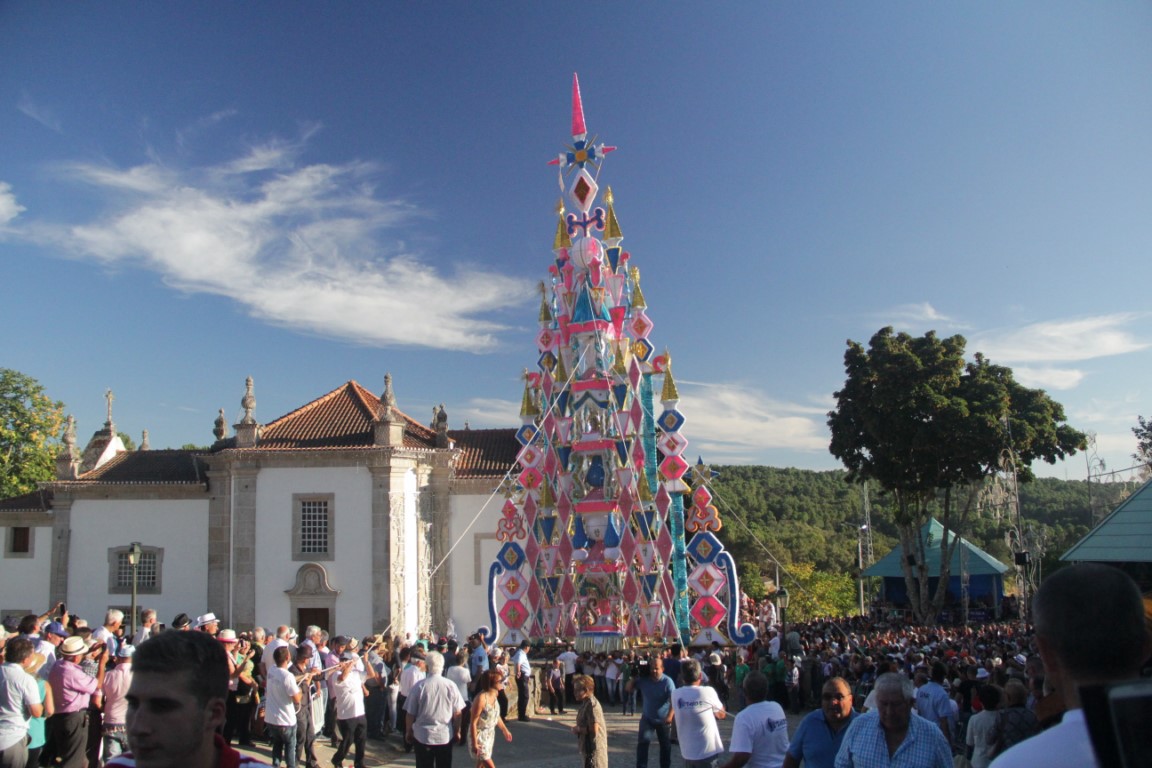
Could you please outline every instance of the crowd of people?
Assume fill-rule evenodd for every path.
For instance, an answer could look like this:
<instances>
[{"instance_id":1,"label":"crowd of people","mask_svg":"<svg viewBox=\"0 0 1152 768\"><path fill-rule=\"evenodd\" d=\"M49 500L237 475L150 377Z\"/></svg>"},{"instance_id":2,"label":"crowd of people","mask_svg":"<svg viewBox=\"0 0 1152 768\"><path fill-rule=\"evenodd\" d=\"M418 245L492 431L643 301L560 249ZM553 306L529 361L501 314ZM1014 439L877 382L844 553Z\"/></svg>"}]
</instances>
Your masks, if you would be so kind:
<instances>
[{"instance_id":1,"label":"crowd of people","mask_svg":"<svg viewBox=\"0 0 1152 768\"><path fill-rule=\"evenodd\" d=\"M657 741L659 768L669 768L677 743L685 768L946 766L1098 765L1081 710L1081 688L1137 678L1152 649L1141 596L1131 578L1111 567L1087 564L1059 569L1044 582L1033 601L1034 624L996 622L964 627L921 627L868 617L766 626L748 647L658 648L579 653L572 645L489 646L478 633L467 638L331 637L321 627L224 630L214 615L177 616L166 631L147 609L135 635L125 630L123 613L111 609L94 629L59 604L45 613L6 621L0 632L5 664L0 668L0 768L193 765L192 754L206 767L262 765L232 749L266 739L274 766L317 768L316 740L330 740L335 768L365 766L367 739L394 739L396 748L414 752L417 768L450 768L456 749L466 747L477 768L493 768L497 732L510 742L508 686L515 682L517 720L529 721L546 707L554 714L576 709L572 732L586 768L607 768L607 710L638 719L635 766L647 768L652 741ZM198 715L184 727L167 729L175 706ZM734 713L731 740L725 750L717 722ZM790 737L787 712L810 710Z\"/></svg>"}]
</instances>

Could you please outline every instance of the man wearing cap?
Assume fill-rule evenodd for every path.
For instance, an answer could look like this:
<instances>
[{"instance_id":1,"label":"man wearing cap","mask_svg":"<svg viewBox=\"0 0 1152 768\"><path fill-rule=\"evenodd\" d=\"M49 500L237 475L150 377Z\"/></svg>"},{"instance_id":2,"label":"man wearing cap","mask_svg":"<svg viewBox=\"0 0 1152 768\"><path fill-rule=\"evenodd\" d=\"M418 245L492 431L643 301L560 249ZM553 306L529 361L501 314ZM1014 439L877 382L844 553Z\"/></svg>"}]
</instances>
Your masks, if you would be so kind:
<instances>
[{"instance_id":1,"label":"man wearing cap","mask_svg":"<svg viewBox=\"0 0 1152 768\"><path fill-rule=\"evenodd\" d=\"M127 751L127 696L132 678L131 660L136 648L132 645L125 643L118 648L115 667L106 673L102 688L104 701L102 728L103 744L103 753L105 761Z\"/></svg>"},{"instance_id":2,"label":"man wearing cap","mask_svg":"<svg viewBox=\"0 0 1152 768\"><path fill-rule=\"evenodd\" d=\"M206 633L215 638L219 631L219 621L212 611L208 613L198 616L195 624L195 628Z\"/></svg>"},{"instance_id":3,"label":"man wearing cap","mask_svg":"<svg viewBox=\"0 0 1152 768\"><path fill-rule=\"evenodd\" d=\"M515 673L518 700L517 705L518 720L524 722L530 721L529 708L533 695L533 689L532 668L528 656L529 641L526 639L521 642L517 651L513 656L511 660Z\"/></svg>"},{"instance_id":4,"label":"man wearing cap","mask_svg":"<svg viewBox=\"0 0 1152 768\"><path fill-rule=\"evenodd\" d=\"M47 721L47 740L45 752L50 764L59 768L83 768L85 761L85 749L88 739L88 710L93 698L99 699L104 680L108 655L103 644L97 645L97 676L93 678L81 669L80 663L90 651L88 643L78 635L66 639L59 647L61 657L48 675L48 683L51 687L55 712Z\"/></svg>"},{"instance_id":5,"label":"man wearing cap","mask_svg":"<svg viewBox=\"0 0 1152 768\"><path fill-rule=\"evenodd\" d=\"M190 617L185 613L179 613L173 618L170 628L171 629L179 631L190 631L192 623Z\"/></svg>"},{"instance_id":6,"label":"man wearing cap","mask_svg":"<svg viewBox=\"0 0 1152 768\"><path fill-rule=\"evenodd\" d=\"M23 768L27 758L28 717L42 717L43 704L36 680L24 670L34 655L34 648L31 639L17 637L7 641L4 651L6 661L0 668L0 767Z\"/></svg>"},{"instance_id":7,"label":"man wearing cap","mask_svg":"<svg viewBox=\"0 0 1152 768\"><path fill-rule=\"evenodd\" d=\"M70 635L65 625L58 621L52 621L43 627L41 635L41 642L38 648L38 652L45 656L46 660L39 673L40 677L45 680L58 659L58 647Z\"/></svg>"},{"instance_id":8,"label":"man wearing cap","mask_svg":"<svg viewBox=\"0 0 1152 768\"><path fill-rule=\"evenodd\" d=\"M408 648L407 666L402 669L399 680L399 692L397 702L398 713L406 712L407 700L416 685L426 678L426 657L424 652L418 645ZM412 751L413 745L407 728L400 734L406 751Z\"/></svg>"}]
</instances>

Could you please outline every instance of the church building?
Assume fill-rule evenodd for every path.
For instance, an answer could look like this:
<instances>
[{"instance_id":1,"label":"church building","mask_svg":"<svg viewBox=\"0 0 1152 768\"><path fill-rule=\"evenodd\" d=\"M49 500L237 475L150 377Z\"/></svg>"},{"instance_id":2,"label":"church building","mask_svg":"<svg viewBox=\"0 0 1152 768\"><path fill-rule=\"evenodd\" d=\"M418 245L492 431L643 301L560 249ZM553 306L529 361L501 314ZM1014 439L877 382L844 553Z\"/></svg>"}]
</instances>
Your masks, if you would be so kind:
<instances>
[{"instance_id":1,"label":"church building","mask_svg":"<svg viewBox=\"0 0 1152 768\"><path fill-rule=\"evenodd\" d=\"M129 610L134 579L138 608L155 608L162 623L179 614L215 613L225 626L236 628L320 625L334 634L450 632L465 636L486 622L487 567L498 551L496 534L503 497L496 498L519 447L512 429L450 430L444 406L435 409L432 424L422 424L399 410L388 375L379 396L352 380L268 424L257 423L252 379L241 401L244 415L228 435L221 409L211 450L149 450L146 437L139 450L126 451L113 423L110 400L107 421L81 453L71 422L57 464L57 478L33 493L0 501L5 548L0 563L0 611L5 616L42 612L58 601L94 624L110 606ZM138 543L140 559L134 570L128 553Z\"/></svg>"}]
</instances>

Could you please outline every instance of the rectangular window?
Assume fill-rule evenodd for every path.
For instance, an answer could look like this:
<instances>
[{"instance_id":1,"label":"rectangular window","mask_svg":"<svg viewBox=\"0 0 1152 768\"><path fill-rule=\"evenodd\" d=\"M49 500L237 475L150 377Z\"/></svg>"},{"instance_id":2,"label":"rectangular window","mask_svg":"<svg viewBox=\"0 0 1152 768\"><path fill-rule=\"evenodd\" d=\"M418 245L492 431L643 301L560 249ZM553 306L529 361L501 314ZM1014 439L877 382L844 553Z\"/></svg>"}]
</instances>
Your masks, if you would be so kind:
<instances>
[{"instance_id":1,"label":"rectangular window","mask_svg":"<svg viewBox=\"0 0 1152 768\"><path fill-rule=\"evenodd\" d=\"M334 560L334 518L333 514L334 494L298 494L293 496L293 560Z\"/></svg>"},{"instance_id":2,"label":"rectangular window","mask_svg":"<svg viewBox=\"0 0 1152 768\"><path fill-rule=\"evenodd\" d=\"M155 552L142 552L136 568L136 579L137 589L154 589L157 582L157 556ZM117 586L122 588L131 589L133 581L133 571L129 558L129 554L125 552L117 553Z\"/></svg>"},{"instance_id":3,"label":"rectangular window","mask_svg":"<svg viewBox=\"0 0 1152 768\"><path fill-rule=\"evenodd\" d=\"M300 550L302 554L327 554L329 547L328 504L326 500L301 501L301 545Z\"/></svg>"},{"instance_id":4,"label":"rectangular window","mask_svg":"<svg viewBox=\"0 0 1152 768\"><path fill-rule=\"evenodd\" d=\"M162 590L162 581L163 547L141 547L140 559L136 567L136 588L138 594L160 594ZM133 586L133 569L129 561L128 547L117 547L109 550L108 554L109 566L109 594L130 594Z\"/></svg>"},{"instance_id":5,"label":"rectangular window","mask_svg":"<svg viewBox=\"0 0 1152 768\"><path fill-rule=\"evenodd\" d=\"M12 535L11 552L14 554L28 554L30 551L30 528L25 526L23 527L12 527Z\"/></svg>"},{"instance_id":6,"label":"rectangular window","mask_svg":"<svg viewBox=\"0 0 1152 768\"><path fill-rule=\"evenodd\" d=\"M11 558L33 558L34 529L27 526L13 526L6 528L5 539L5 556Z\"/></svg>"}]
</instances>

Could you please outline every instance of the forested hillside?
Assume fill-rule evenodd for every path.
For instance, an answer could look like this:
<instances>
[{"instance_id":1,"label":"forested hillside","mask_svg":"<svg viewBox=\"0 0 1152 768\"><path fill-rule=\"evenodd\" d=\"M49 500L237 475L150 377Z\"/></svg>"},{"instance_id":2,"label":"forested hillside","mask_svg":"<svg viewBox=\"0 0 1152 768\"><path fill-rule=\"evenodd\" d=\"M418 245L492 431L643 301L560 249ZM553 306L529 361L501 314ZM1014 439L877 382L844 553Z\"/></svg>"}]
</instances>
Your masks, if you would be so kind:
<instances>
[{"instance_id":1,"label":"forested hillside","mask_svg":"<svg viewBox=\"0 0 1152 768\"><path fill-rule=\"evenodd\" d=\"M841 576L830 589L838 594L830 600L855 606L854 580L857 569L857 530L863 515L863 487L846 483L844 470L822 472L757 466L715 466L718 475L710 486L725 526L720 535L738 563L745 592L757 595L761 579L775 577L774 557L790 569L831 577ZM1058 562L1059 556L1091 529L1090 501L1097 513L1110 511L1138 486L1131 483L1092 483L1043 478L1020 484L1020 502L1025 527L1031 527L1043 544L1046 572ZM1013 564L1007 535L1014 521L986 513L972 518L961 534L1006 564ZM870 496L874 556L877 560L899 543L889 513L890 500L873 487Z\"/></svg>"}]
</instances>

